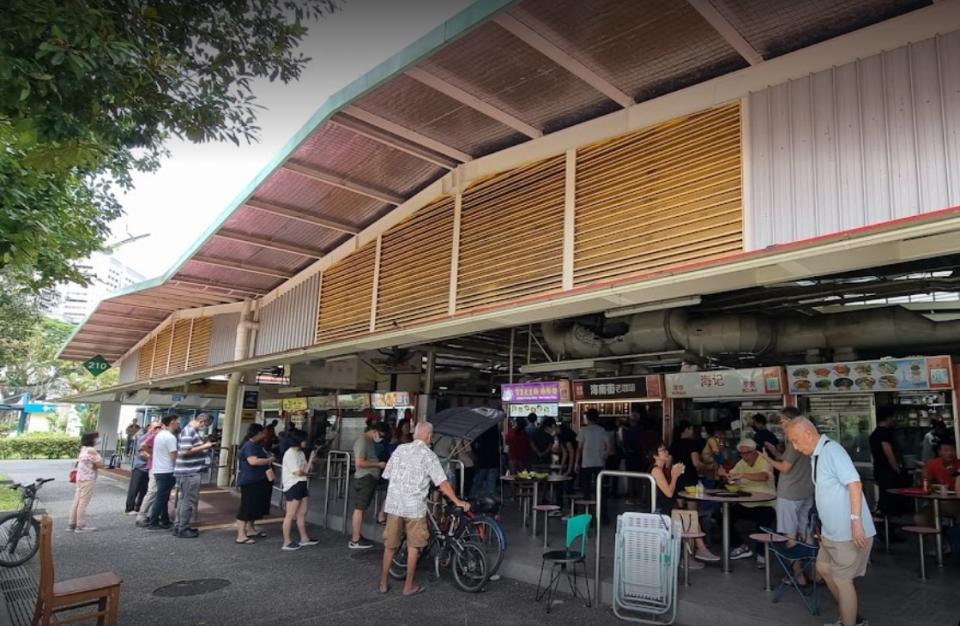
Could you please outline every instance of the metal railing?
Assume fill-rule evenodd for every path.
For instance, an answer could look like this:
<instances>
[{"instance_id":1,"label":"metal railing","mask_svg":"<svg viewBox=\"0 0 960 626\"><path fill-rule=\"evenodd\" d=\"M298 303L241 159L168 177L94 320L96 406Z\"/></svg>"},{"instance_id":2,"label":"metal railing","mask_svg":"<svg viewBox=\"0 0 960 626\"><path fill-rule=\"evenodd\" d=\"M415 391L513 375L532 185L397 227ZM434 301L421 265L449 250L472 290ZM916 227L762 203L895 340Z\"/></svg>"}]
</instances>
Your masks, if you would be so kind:
<instances>
[{"instance_id":1,"label":"metal railing","mask_svg":"<svg viewBox=\"0 0 960 626\"><path fill-rule=\"evenodd\" d=\"M459 467L459 490L457 495L461 498L465 497L464 496L465 478L465 466L463 462L458 459L448 459L448 463L453 464L457 464Z\"/></svg>"},{"instance_id":2,"label":"metal railing","mask_svg":"<svg viewBox=\"0 0 960 626\"><path fill-rule=\"evenodd\" d=\"M343 494L342 533L347 534L349 491L352 462L352 455L349 451L330 450L327 455L323 517L323 524L325 528L329 528L328 515L331 487L332 470L337 468L337 495Z\"/></svg>"},{"instance_id":3,"label":"metal railing","mask_svg":"<svg viewBox=\"0 0 960 626\"><path fill-rule=\"evenodd\" d=\"M603 525L601 517L602 513L603 483L603 478L608 476L617 477L623 477L629 479L644 479L650 482L650 511L653 512L656 508L656 483L654 477L647 473L612 470L604 470L598 473L596 484L596 543L595 566L595 597L593 607L599 606L601 601L601 566Z\"/></svg>"}]
</instances>

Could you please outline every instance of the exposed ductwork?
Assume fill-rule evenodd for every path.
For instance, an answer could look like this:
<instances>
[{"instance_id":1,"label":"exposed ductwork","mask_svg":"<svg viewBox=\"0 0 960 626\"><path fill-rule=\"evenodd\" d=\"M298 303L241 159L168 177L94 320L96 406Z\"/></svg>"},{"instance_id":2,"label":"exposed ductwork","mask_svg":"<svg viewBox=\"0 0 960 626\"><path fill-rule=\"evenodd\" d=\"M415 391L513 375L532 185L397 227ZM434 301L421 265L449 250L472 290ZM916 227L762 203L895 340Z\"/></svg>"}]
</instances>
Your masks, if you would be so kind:
<instances>
[{"instance_id":1,"label":"exposed ductwork","mask_svg":"<svg viewBox=\"0 0 960 626\"><path fill-rule=\"evenodd\" d=\"M848 348L870 349L960 343L960 321L934 322L917 313L895 306L811 318L775 320L755 315L727 315L695 319L682 309L637 314L623 319L627 326L626 331L610 337L603 337L583 323L573 320L561 320L542 324L543 335L549 348L562 358L589 358L657 352L681 349L703 356L737 353L746 354L780 353L791 354L814 350Z\"/></svg>"}]
</instances>

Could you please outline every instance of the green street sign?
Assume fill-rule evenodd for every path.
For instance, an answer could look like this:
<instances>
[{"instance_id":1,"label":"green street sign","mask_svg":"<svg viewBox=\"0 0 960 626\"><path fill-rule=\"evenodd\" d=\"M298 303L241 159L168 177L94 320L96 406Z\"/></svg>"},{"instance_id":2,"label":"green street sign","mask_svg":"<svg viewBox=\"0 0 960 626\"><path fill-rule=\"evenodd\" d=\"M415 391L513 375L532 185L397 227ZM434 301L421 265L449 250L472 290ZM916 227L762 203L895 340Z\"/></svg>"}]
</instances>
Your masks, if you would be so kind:
<instances>
[{"instance_id":1,"label":"green street sign","mask_svg":"<svg viewBox=\"0 0 960 626\"><path fill-rule=\"evenodd\" d=\"M111 368L110 364L106 361L102 355L96 355L81 365L95 377L96 377Z\"/></svg>"}]
</instances>

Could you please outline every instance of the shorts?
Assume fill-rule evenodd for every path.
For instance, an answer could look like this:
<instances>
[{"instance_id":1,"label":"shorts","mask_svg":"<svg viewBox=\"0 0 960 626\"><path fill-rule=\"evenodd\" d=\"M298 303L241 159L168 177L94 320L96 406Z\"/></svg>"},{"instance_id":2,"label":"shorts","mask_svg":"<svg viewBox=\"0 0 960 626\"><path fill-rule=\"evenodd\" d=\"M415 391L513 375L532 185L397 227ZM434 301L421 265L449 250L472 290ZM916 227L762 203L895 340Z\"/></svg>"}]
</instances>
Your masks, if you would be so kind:
<instances>
[{"instance_id":1,"label":"shorts","mask_svg":"<svg viewBox=\"0 0 960 626\"><path fill-rule=\"evenodd\" d=\"M241 497L240 502L240 507L237 517L238 520L252 522L267 516L270 512L272 488L272 483L265 480L240 486Z\"/></svg>"},{"instance_id":2,"label":"shorts","mask_svg":"<svg viewBox=\"0 0 960 626\"><path fill-rule=\"evenodd\" d=\"M355 480L354 485L355 500L354 501L354 510L364 511L368 509L374 498L376 493L376 489L379 481L377 477L370 475L365 475Z\"/></svg>"},{"instance_id":3,"label":"shorts","mask_svg":"<svg viewBox=\"0 0 960 626\"><path fill-rule=\"evenodd\" d=\"M843 541L837 542L821 537L821 544L817 559L818 565L825 564L829 567L832 577L841 580L852 580L857 577L861 577L865 575L872 547L873 537L868 538L868 546L864 549L860 549L851 541Z\"/></svg>"},{"instance_id":4,"label":"shorts","mask_svg":"<svg viewBox=\"0 0 960 626\"><path fill-rule=\"evenodd\" d=\"M777 532L793 538L800 538L808 534L811 509L813 504L813 499L792 500L778 497L776 501Z\"/></svg>"},{"instance_id":5,"label":"shorts","mask_svg":"<svg viewBox=\"0 0 960 626\"><path fill-rule=\"evenodd\" d=\"M399 548L404 538L407 538L407 546L411 548L425 548L429 541L429 533L426 518L406 518L388 514L384 532L384 544L386 549L395 550Z\"/></svg>"},{"instance_id":6,"label":"shorts","mask_svg":"<svg viewBox=\"0 0 960 626\"><path fill-rule=\"evenodd\" d=\"M291 488L284 492L284 497L286 501L298 501L308 497L309 495L306 481L297 481Z\"/></svg>"}]
</instances>

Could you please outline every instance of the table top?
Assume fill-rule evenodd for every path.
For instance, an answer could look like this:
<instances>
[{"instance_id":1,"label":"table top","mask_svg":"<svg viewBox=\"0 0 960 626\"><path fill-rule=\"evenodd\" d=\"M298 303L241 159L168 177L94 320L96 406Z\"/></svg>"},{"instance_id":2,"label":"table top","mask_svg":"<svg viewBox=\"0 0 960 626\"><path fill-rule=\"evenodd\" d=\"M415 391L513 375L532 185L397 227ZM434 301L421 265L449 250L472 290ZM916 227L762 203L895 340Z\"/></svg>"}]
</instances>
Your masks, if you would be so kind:
<instances>
[{"instance_id":1,"label":"table top","mask_svg":"<svg viewBox=\"0 0 960 626\"><path fill-rule=\"evenodd\" d=\"M921 499L936 500L946 500L953 501L960 500L960 495L955 492L951 491L945 494L942 494L934 490L929 493L924 493L913 490L917 488L895 488L893 489L888 489L887 492L896 495Z\"/></svg>"},{"instance_id":2,"label":"table top","mask_svg":"<svg viewBox=\"0 0 960 626\"><path fill-rule=\"evenodd\" d=\"M701 496L683 491L678 493L676 496L690 500L713 502L746 503L754 503L767 502L777 499L775 494L752 493L748 496L742 496L732 495L730 496L716 495L717 490L709 490Z\"/></svg>"},{"instance_id":3,"label":"table top","mask_svg":"<svg viewBox=\"0 0 960 626\"><path fill-rule=\"evenodd\" d=\"M562 482L570 480L574 480L572 476L555 476L551 475L546 478L520 478L515 475L507 476L500 476L500 480L511 482L529 483L540 482Z\"/></svg>"}]
</instances>

